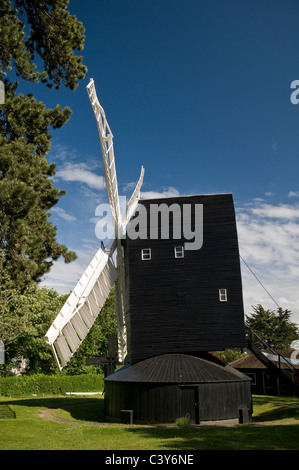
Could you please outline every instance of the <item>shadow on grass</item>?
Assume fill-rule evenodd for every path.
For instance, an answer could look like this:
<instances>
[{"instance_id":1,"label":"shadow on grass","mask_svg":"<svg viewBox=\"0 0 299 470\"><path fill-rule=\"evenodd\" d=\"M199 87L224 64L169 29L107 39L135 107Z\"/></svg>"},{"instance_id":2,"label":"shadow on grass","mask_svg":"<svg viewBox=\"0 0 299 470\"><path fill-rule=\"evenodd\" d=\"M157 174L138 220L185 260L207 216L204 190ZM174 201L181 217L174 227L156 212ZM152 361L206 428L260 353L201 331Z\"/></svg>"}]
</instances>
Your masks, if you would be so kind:
<instances>
[{"instance_id":1,"label":"shadow on grass","mask_svg":"<svg viewBox=\"0 0 299 470\"><path fill-rule=\"evenodd\" d=\"M98 422L99 423L104 421L104 401L102 397L96 398L91 398L84 396L86 397L63 397L37 398L11 399L1 402L6 405L22 406L27 407L33 407L39 409L45 408L48 409L59 409L68 411L72 419L80 421Z\"/></svg>"},{"instance_id":2,"label":"shadow on grass","mask_svg":"<svg viewBox=\"0 0 299 470\"><path fill-rule=\"evenodd\" d=\"M268 411L266 411L259 413L255 421L258 422L266 422L279 420L283 420L292 419L292 420L299 421L299 407L295 407L291 405L288 406L284 405L276 405L272 404L272 409Z\"/></svg>"},{"instance_id":3,"label":"shadow on grass","mask_svg":"<svg viewBox=\"0 0 299 470\"><path fill-rule=\"evenodd\" d=\"M254 426L242 425L240 426L222 426L200 427L191 429L166 429L152 428L136 429L132 428L124 430L135 436L137 441L143 439L147 438L152 440L155 439L159 442L158 450L168 449L171 450L182 450L186 451L191 450L299 450L298 435L298 427L293 425Z\"/></svg>"},{"instance_id":4,"label":"shadow on grass","mask_svg":"<svg viewBox=\"0 0 299 470\"><path fill-rule=\"evenodd\" d=\"M155 443L155 449L160 450L166 449L175 450L282 450L299 450L298 424L263 424L270 420L291 418L298 421L298 407L277 402L277 409L270 411L266 410L258 415L258 420L254 424L230 426L203 426L186 428L157 426L153 427L131 426L123 427L122 432L127 433L130 439L134 436L136 443L145 439ZM67 411L70 417L78 422L104 423L104 401L102 396L92 397L71 397L66 396L62 397L38 397L19 399L5 399L0 401L0 405L5 404L11 406L17 410L17 420L18 416L17 407L31 407L38 410L45 409L55 409Z\"/></svg>"},{"instance_id":5,"label":"shadow on grass","mask_svg":"<svg viewBox=\"0 0 299 470\"><path fill-rule=\"evenodd\" d=\"M16 414L15 413L9 406L10 405L4 404L0 404L0 419L14 419L16 418Z\"/></svg>"}]
</instances>

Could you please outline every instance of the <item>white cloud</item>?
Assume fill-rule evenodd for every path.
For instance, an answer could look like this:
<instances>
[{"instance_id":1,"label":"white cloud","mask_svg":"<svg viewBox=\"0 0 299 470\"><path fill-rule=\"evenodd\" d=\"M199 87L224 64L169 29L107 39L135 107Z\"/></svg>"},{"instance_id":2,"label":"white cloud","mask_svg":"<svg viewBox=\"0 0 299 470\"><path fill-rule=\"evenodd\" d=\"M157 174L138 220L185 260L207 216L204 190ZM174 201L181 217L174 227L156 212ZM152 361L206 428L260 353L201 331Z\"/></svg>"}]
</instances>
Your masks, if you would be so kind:
<instances>
[{"instance_id":1,"label":"white cloud","mask_svg":"<svg viewBox=\"0 0 299 470\"><path fill-rule=\"evenodd\" d=\"M284 204L276 205L263 203L251 208L252 213L265 218L281 219L290 220L299 219L299 204L295 205L290 205Z\"/></svg>"},{"instance_id":2,"label":"white cloud","mask_svg":"<svg viewBox=\"0 0 299 470\"><path fill-rule=\"evenodd\" d=\"M105 181L104 177L90 171L84 163L71 163L67 162L62 168L57 170L55 177L60 178L65 181L76 182L85 184L91 188L96 189L105 189Z\"/></svg>"},{"instance_id":3,"label":"white cloud","mask_svg":"<svg viewBox=\"0 0 299 470\"><path fill-rule=\"evenodd\" d=\"M55 262L52 267L50 272L46 275L44 279L41 283L41 287L53 288L60 294L66 294L71 292L83 274L96 253L97 248L94 248L94 242L90 242L90 246L84 245L81 250L74 249L77 255L77 260L67 264L61 259Z\"/></svg>"},{"instance_id":4,"label":"white cloud","mask_svg":"<svg viewBox=\"0 0 299 470\"><path fill-rule=\"evenodd\" d=\"M267 204L262 200L256 199L251 203L241 206L236 206L236 213L240 252L241 256L252 270L255 277L241 259L244 305L246 314L252 313L252 305L262 304L266 308L276 310L277 307L271 296L282 308L292 310L291 322L299 323L299 205ZM95 241L87 243L82 241L83 245L79 251L75 249L78 255L78 259L72 263L66 264L60 260L55 263L43 284L54 288L61 293L66 293L73 289L93 257L97 249ZM142 194L143 198L156 198L178 196L179 192L174 188L169 187L160 192L149 191ZM97 222L99 218L92 221Z\"/></svg>"},{"instance_id":5,"label":"white cloud","mask_svg":"<svg viewBox=\"0 0 299 470\"><path fill-rule=\"evenodd\" d=\"M52 147L50 154L54 161L60 160L61 161L73 161L76 157L77 156L76 151L70 149L66 146L63 144L56 142L55 142Z\"/></svg>"},{"instance_id":6,"label":"white cloud","mask_svg":"<svg viewBox=\"0 0 299 470\"><path fill-rule=\"evenodd\" d=\"M133 191L135 188L137 184L137 183L135 180L134 182L130 182L124 185L123 190L124 193L131 191Z\"/></svg>"},{"instance_id":7,"label":"white cloud","mask_svg":"<svg viewBox=\"0 0 299 470\"><path fill-rule=\"evenodd\" d=\"M240 252L241 256L253 271L262 285L256 280L252 274L242 262L243 291L245 308L247 314L252 311L251 306L260 303L267 308L276 310L276 306L266 290L282 308L288 308L293 314L291 321L299 323L299 310L298 306L299 292L299 208L297 204L292 205L280 204L266 204L261 200L255 200L254 202L243 207L238 207L236 211Z\"/></svg>"},{"instance_id":8,"label":"white cloud","mask_svg":"<svg viewBox=\"0 0 299 470\"><path fill-rule=\"evenodd\" d=\"M299 197L299 191L290 191L288 195L288 197Z\"/></svg>"},{"instance_id":9,"label":"white cloud","mask_svg":"<svg viewBox=\"0 0 299 470\"><path fill-rule=\"evenodd\" d=\"M56 214L58 216L62 218L67 221L72 222L77 220L77 218L76 217L69 214L63 209L61 208L55 207L51 209L51 212Z\"/></svg>"},{"instance_id":10,"label":"white cloud","mask_svg":"<svg viewBox=\"0 0 299 470\"><path fill-rule=\"evenodd\" d=\"M157 191L149 191L141 192L141 199L149 199L177 197L181 195L180 194L178 190L176 188L172 187L167 187L169 188L166 188L162 191L161 192Z\"/></svg>"},{"instance_id":11,"label":"white cloud","mask_svg":"<svg viewBox=\"0 0 299 470\"><path fill-rule=\"evenodd\" d=\"M278 150L278 146L277 142L274 142L272 145L273 154L276 155Z\"/></svg>"}]
</instances>

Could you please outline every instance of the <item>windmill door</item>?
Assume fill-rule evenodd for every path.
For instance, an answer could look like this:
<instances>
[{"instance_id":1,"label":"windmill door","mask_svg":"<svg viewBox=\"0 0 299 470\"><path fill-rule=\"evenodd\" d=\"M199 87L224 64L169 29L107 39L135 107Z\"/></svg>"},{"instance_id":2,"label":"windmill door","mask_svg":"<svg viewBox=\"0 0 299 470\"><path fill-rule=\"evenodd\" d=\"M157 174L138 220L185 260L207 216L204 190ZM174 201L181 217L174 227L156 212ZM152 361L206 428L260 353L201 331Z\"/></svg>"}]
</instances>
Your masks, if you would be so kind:
<instances>
[{"instance_id":1,"label":"windmill door","mask_svg":"<svg viewBox=\"0 0 299 470\"><path fill-rule=\"evenodd\" d=\"M181 417L189 417L192 423L197 424L200 422L199 417L198 388L197 386L180 386L180 411Z\"/></svg>"}]
</instances>

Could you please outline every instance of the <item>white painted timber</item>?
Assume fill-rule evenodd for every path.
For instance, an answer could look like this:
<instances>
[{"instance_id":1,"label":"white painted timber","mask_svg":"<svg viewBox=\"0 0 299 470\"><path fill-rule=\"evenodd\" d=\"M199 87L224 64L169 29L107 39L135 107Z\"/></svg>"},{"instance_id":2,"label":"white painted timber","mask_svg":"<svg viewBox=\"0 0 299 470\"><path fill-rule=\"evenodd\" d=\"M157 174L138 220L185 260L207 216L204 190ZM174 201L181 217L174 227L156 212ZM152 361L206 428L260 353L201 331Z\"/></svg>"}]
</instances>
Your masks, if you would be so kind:
<instances>
[{"instance_id":1,"label":"white painted timber","mask_svg":"<svg viewBox=\"0 0 299 470\"><path fill-rule=\"evenodd\" d=\"M137 207L140 197L140 193L141 187L143 183L144 173L145 171L143 165L141 168L141 173L138 182L134 191L126 207L126 209L122 216L122 234L125 234L126 231L126 227L129 221L133 215Z\"/></svg>"},{"instance_id":2,"label":"white painted timber","mask_svg":"<svg viewBox=\"0 0 299 470\"><path fill-rule=\"evenodd\" d=\"M99 249L67 300L63 307L46 334L46 340L52 347L55 358L60 369L64 367L86 337L95 320L99 314L108 296L118 277L117 271L113 264L111 259L108 254L101 249Z\"/></svg>"},{"instance_id":3,"label":"white painted timber","mask_svg":"<svg viewBox=\"0 0 299 470\"><path fill-rule=\"evenodd\" d=\"M94 113L97 123L102 152L104 172L107 192L113 220L116 237L117 264L118 280L116 287L116 313L118 329L118 341L119 359L123 360L126 354L126 346L127 340L126 333L124 311L125 307L125 280L121 241L123 235L122 231L123 227L119 199L115 162L113 144L113 135L107 121L105 113L97 97L94 81L92 78L87 86L87 91Z\"/></svg>"},{"instance_id":4,"label":"white painted timber","mask_svg":"<svg viewBox=\"0 0 299 470\"><path fill-rule=\"evenodd\" d=\"M118 234L118 230L120 226L121 220L120 205L119 200L117 180L113 144L113 135L106 118L104 110L98 100L93 79L90 79L90 81L86 88L87 88L88 95L94 112L97 123L103 158L105 180L107 192L111 209L112 216L115 224L115 233Z\"/></svg>"},{"instance_id":5,"label":"white painted timber","mask_svg":"<svg viewBox=\"0 0 299 470\"><path fill-rule=\"evenodd\" d=\"M127 350L127 339L124 313L125 307L125 278L121 238L125 236L127 224L135 211L140 197L140 190L143 182L144 170L142 166L139 180L124 213L121 216L113 146L113 135L106 118L104 110L98 100L93 79L90 79L87 90L97 123L102 151L104 171L107 192L113 218L116 237L104 250L99 250L86 270L47 333L46 340L51 345L54 356L60 369L67 363L88 333L105 302L114 284L116 291L116 312L118 332L118 341L119 359L124 360ZM116 269L112 262L112 257L115 250L117 254Z\"/></svg>"}]
</instances>

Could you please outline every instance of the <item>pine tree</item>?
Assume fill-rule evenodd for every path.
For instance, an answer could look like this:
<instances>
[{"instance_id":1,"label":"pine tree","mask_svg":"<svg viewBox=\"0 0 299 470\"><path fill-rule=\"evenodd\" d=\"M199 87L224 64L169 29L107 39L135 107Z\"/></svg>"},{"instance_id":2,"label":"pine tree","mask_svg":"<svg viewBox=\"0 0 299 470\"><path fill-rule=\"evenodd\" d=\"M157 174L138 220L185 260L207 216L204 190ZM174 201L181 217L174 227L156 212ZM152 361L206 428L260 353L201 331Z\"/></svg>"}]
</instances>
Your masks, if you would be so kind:
<instances>
[{"instance_id":1,"label":"pine tree","mask_svg":"<svg viewBox=\"0 0 299 470\"><path fill-rule=\"evenodd\" d=\"M253 307L254 312L250 315L246 316L246 322L268 345L276 349L287 349L293 341L299 338L299 332L296 325L290 321L291 312L278 307L277 312L268 309L264 309L261 304ZM257 344L262 350L266 347L262 342L261 344ZM257 343L256 338L255 341Z\"/></svg>"},{"instance_id":2,"label":"pine tree","mask_svg":"<svg viewBox=\"0 0 299 470\"><path fill-rule=\"evenodd\" d=\"M68 0L16 0L12 2L5 0L0 3L0 79L5 83L5 104L0 106L0 251L4 256L3 268L16 287L24 291L29 283L39 281L44 274L49 271L54 261L62 256L67 263L76 258L75 254L56 241L57 228L49 221L50 210L66 192L54 187L51 177L55 174L55 164L48 164L47 154L50 149L51 137L50 130L62 127L71 116L71 110L58 105L53 109L48 109L32 95L25 96L18 92L18 82L11 82L8 77L11 69L21 80L43 83L49 87L59 88L61 84L73 90L86 73L86 68L82 63L82 56L76 55L75 51L82 51L84 42L84 28L81 22L67 11ZM36 56L43 67L39 71L34 62Z\"/></svg>"},{"instance_id":3,"label":"pine tree","mask_svg":"<svg viewBox=\"0 0 299 470\"><path fill-rule=\"evenodd\" d=\"M57 229L49 220L51 209L66 192L54 187L52 178L55 174L55 164L47 162L47 154L50 150L52 130L61 128L70 118L71 110L58 105L53 109L48 108L31 94L26 96L19 92L20 81L31 82L33 92L35 85L58 89L61 85L74 90L87 71L78 52L83 51L84 39L84 28L81 22L67 10L69 0L0 0L0 77L5 89L5 102L0 104L0 337L6 345L8 358L12 355L31 355L31 367L36 368L40 361L48 359L49 352L43 337L62 301L56 292L39 288L37 283L60 256L68 263L77 257L74 253L56 241Z\"/></svg>"},{"instance_id":4,"label":"pine tree","mask_svg":"<svg viewBox=\"0 0 299 470\"><path fill-rule=\"evenodd\" d=\"M83 51L85 27L67 9L69 0L16 0L12 1L2 0L0 4L0 54L2 78L7 70L11 70L12 64L17 75L28 81L41 81L49 86L59 88L61 82L70 89L75 89L78 83L78 79L84 78L87 69L82 63L82 56L75 55L75 51ZM38 70L34 60L35 56L39 57L43 66L43 70ZM29 34L24 33L30 27Z\"/></svg>"}]
</instances>

